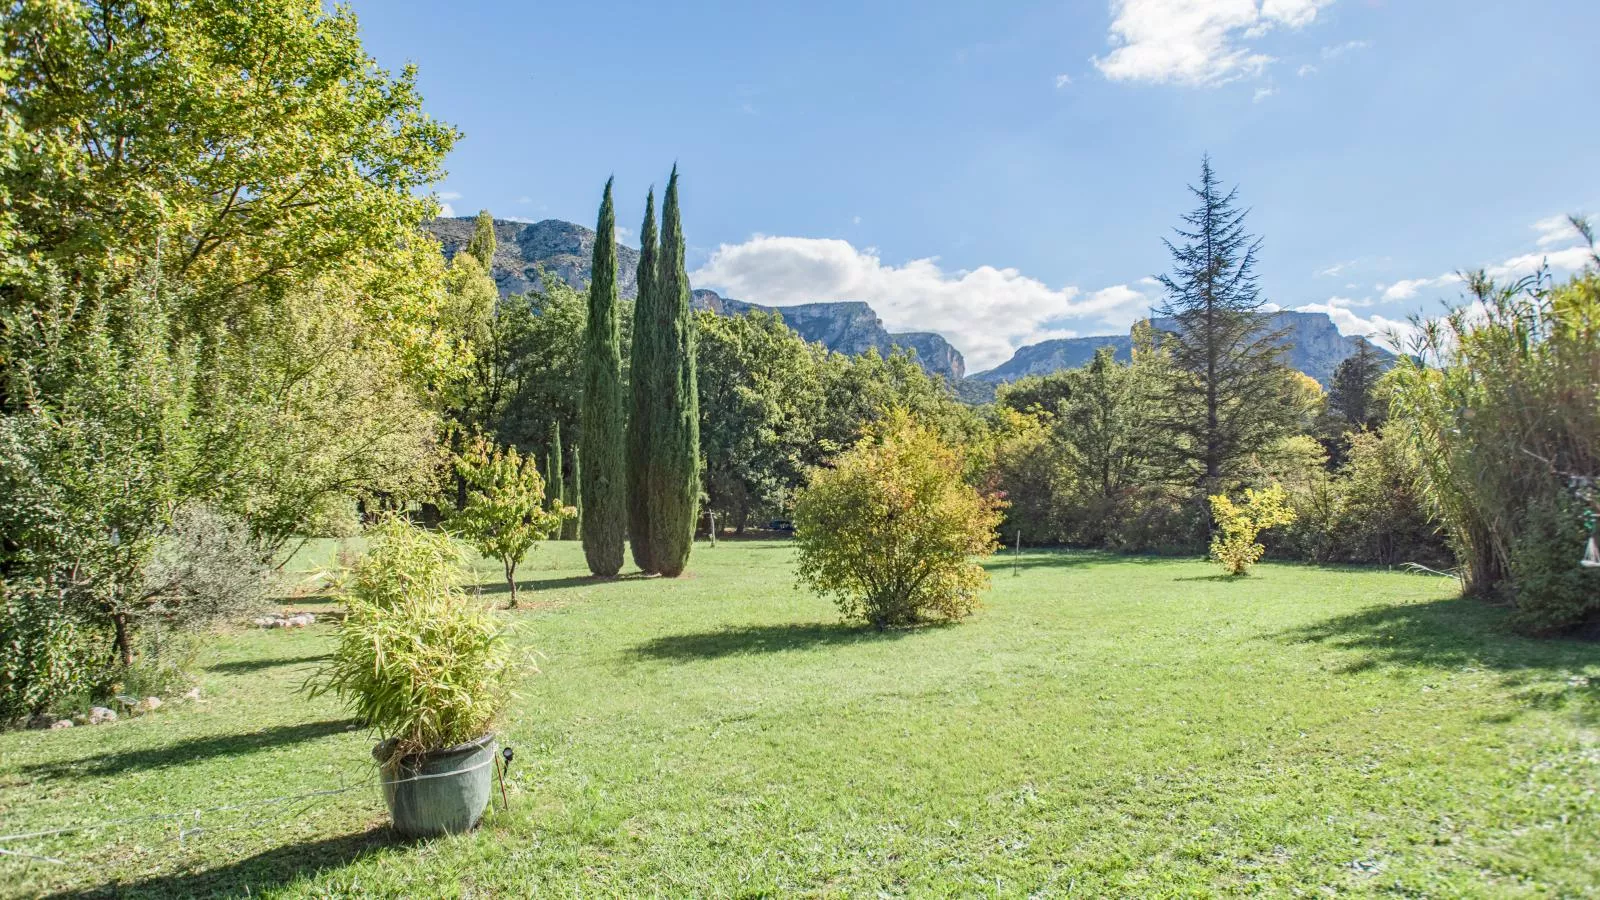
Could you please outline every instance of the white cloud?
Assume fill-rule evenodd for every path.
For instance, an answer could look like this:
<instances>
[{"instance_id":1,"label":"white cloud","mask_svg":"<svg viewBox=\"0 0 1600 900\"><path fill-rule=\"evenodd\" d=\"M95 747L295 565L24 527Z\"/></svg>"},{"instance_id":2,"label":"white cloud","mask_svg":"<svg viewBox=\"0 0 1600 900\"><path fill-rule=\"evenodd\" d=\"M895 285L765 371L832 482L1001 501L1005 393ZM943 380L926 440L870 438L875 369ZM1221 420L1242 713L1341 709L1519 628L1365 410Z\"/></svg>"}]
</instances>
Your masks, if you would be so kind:
<instances>
[{"instance_id":1,"label":"white cloud","mask_svg":"<svg viewBox=\"0 0 1600 900\"><path fill-rule=\"evenodd\" d=\"M1326 60L1333 60L1352 52L1370 47L1370 42L1365 40L1353 40L1341 44L1323 48L1321 52L1322 58Z\"/></svg>"},{"instance_id":2,"label":"white cloud","mask_svg":"<svg viewBox=\"0 0 1600 900\"><path fill-rule=\"evenodd\" d=\"M1546 264L1554 272L1571 272L1579 270L1593 262L1590 248L1586 246L1576 246L1559 250L1531 253L1513 257L1497 265L1488 266L1485 270L1489 277L1499 281L1519 278L1533 273Z\"/></svg>"},{"instance_id":3,"label":"white cloud","mask_svg":"<svg viewBox=\"0 0 1600 900\"><path fill-rule=\"evenodd\" d=\"M1540 220L1529 227L1539 232L1537 242L1538 246L1543 247L1559 244L1574 243L1582 239L1565 214L1551 216Z\"/></svg>"},{"instance_id":4,"label":"white cloud","mask_svg":"<svg viewBox=\"0 0 1600 900\"><path fill-rule=\"evenodd\" d=\"M1344 271L1355 264L1356 260L1351 260L1337 263L1315 273L1317 277L1336 277Z\"/></svg>"},{"instance_id":5,"label":"white cloud","mask_svg":"<svg viewBox=\"0 0 1600 900\"><path fill-rule=\"evenodd\" d=\"M860 215L856 215L852 217L852 224L857 225L861 224L862 220Z\"/></svg>"},{"instance_id":6,"label":"white cloud","mask_svg":"<svg viewBox=\"0 0 1600 900\"><path fill-rule=\"evenodd\" d=\"M1178 84L1189 86L1210 86L1260 74L1274 59L1241 43L1264 35L1276 27L1299 29L1313 22L1319 10L1334 0L1226 0L1112 0L1111 42L1115 48L1106 57L1094 57L1093 64L1111 80Z\"/></svg>"},{"instance_id":7,"label":"white cloud","mask_svg":"<svg viewBox=\"0 0 1600 900\"><path fill-rule=\"evenodd\" d=\"M519 204L526 204L531 202L531 197L527 196L521 196L516 199Z\"/></svg>"},{"instance_id":8,"label":"white cloud","mask_svg":"<svg viewBox=\"0 0 1600 900\"><path fill-rule=\"evenodd\" d=\"M1318 71L1317 66L1310 64L1302 64L1297 71L1297 76L1303 78L1315 73Z\"/></svg>"},{"instance_id":9,"label":"white cloud","mask_svg":"<svg viewBox=\"0 0 1600 900\"><path fill-rule=\"evenodd\" d=\"M462 193L455 191L443 191L438 194L439 199L443 201L450 201L462 199Z\"/></svg>"},{"instance_id":10,"label":"white cloud","mask_svg":"<svg viewBox=\"0 0 1600 900\"><path fill-rule=\"evenodd\" d=\"M1376 344L1386 345L1389 335L1407 336L1413 331L1409 322L1392 319L1376 314L1366 317L1362 317L1351 311L1346 304L1351 302L1345 298L1333 297L1327 303L1302 305L1294 309L1300 312L1314 312L1327 314L1341 334L1368 338Z\"/></svg>"},{"instance_id":11,"label":"white cloud","mask_svg":"<svg viewBox=\"0 0 1600 900\"><path fill-rule=\"evenodd\" d=\"M449 218L456 216L456 212L450 203L441 201L439 205L441 209L439 213L440 217Z\"/></svg>"},{"instance_id":12,"label":"white cloud","mask_svg":"<svg viewBox=\"0 0 1600 900\"><path fill-rule=\"evenodd\" d=\"M1064 88L1072 84L1072 78L1066 74L1060 74L1055 77L1055 86L1058 90Z\"/></svg>"},{"instance_id":13,"label":"white cloud","mask_svg":"<svg viewBox=\"0 0 1600 900\"><path fill-rule=\"evenodd\" d=\"M982 370L1003 362L1021 345L1070 334L1068 320L1083 319L1105 332L1121 328L1145 314L1151 300L1144 293L1124 284L1086 294L1074 286L1053 288L1014 269L983 266L973 270L945 271L935 258L914 259L901 265L886 264L873 248L858 249L845 240L757 235L744 243L720 245L690 277L695 285L717 289L730 297L775 306L822 301L858 300L869 302L891 331L930 330L942 333L965 354L970 371Z\"/></svg>"},{"instance_id":14,"label":"white cloud","mask_svg":"<svg viewBox=\"0 0 1600 900\"><path fill-rule=\"evenodd\" d=\"M1386 302L1409 300L1415 298L1423 291L1442 288L1461 281L1460 277L1452 272L1441 276L1409 279L1403 279L1388 285L1381 285L1377 287L1383 291L1382 300Z\"/></svg>"},{"instance_id":15,"label":"white cloud","mask_svg":"<svg viewBox=\"0 0 1600 900\"><path fill-rule=\"evenodd\" d=\"M1259 103L1277 93L1276 87L1268 86L1257 89L1254 94L1252 102Z\"/></svg>"}]
</instances>

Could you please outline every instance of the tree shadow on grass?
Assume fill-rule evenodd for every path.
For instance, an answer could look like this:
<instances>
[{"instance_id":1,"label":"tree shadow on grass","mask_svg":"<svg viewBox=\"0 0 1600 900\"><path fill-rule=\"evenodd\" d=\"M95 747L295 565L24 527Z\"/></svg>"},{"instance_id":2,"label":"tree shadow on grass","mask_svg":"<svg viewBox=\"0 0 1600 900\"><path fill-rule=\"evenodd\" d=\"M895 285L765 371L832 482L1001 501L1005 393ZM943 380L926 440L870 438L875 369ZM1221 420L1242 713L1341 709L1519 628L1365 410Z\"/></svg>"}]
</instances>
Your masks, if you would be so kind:
<instances>
[{"instance_id":1,"label":"tree shadow on grass","mask_svg":"<svg viewBox=\"0 0 1600 900\"><path fill-rule=\"evenodd\" d=\"M274 848L236 862L206 869L156 876L132 883L116 883L50 895L57 898L77 897L156 898L266 895L305 876L345 866L387 847L407 846L388 827L379 827L354 834Z\"/></svg>"},{"instance_id":2,"label":"tree shadow on grass","mask_svg":"<svg viewBox=\"0 0 1600 900\"><path fill-rule=\"evenodd\" d=\"M206 668L209 672L225 674L245 674L279 667L317 662L327 660L330 655L324 654L307 655L296 657L283 657L233 661L214 664Z\"/></svg>"},{"instance_id":3,"label":"tree shadow on grass","mask_svg":"<svg viewBox=\"0 0 1600 900\"><path fill-rule=\"evenodd\" d=\"M676 661L698 659L711 659L728 656L802 650L818 647L879 642L899 639L928 629L943 627L937 624L924 625L913 629L890 629L879 631L864 626L845 624L806 623L752 626L732 626L708 632L666 635L636 645L630 652L637 657Z\"/></svg>"},{"instance_id":4,"label":"tree shadow on grass","mask_svg":"<svg viewBox=\"0 0 1600 900\"><path fill-rule=\"evenodd\" d=\"M1377 664L1446 668L1472 667L1533 677L1581 668L1596 661L1596 645L1582 640L1522 637L1508 630L1509 611L1472 598L1455 597L1416 603L1376 606L1285 632L1280 636L1292 642L1316 642L1347 650L1364 651L1363 657L1352 661L1345 671L1359 671Z\"/></svg>"},{"instance_id":5,"label":"tree shadow on grass","mask_svg":"<svg viewBox=\"0 0 1600 900\"><path fill-rule=\"evenodd\" d=\"M518 592L540 592L610 584L624 584L652 579L656 577L638 573L630 573L608 578L591 575L517 581ZM478 593L494 595L509 593L509 585L503 580L481 582L475 586Z\"/></svg>"},{"instance_id":6,"label":"tree shadow on grass","mask_svg":"<svg viewBox=\"0 0 1600 900\"><path fill-rule=\"evenodd\" d=\"M22 766L21 772L29 776L47 778L80 777L97 777L184 765L218 756L240 756L345 733L358 724L355 720L343 719L278 726L241 734L217 735L188 739L164 746L97 755L78 759Z\"/></svg>"}]
</instances>

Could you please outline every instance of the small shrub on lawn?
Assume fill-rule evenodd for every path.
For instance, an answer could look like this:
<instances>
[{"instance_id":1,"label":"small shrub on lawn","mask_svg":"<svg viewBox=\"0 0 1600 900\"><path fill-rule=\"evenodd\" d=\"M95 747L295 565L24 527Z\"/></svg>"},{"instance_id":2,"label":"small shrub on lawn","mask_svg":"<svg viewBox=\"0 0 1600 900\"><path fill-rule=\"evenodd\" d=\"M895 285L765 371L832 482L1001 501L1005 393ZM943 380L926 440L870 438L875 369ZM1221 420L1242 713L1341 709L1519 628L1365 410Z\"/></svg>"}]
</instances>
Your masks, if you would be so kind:
<instances>
[{"instance_id":1,"label":"small shrub on lawn","mask_svg":"<svg viewBox=\"0 0 1600 900\"><path fill-rule=\"evenodd\" d=\"M1223 565L1230 575L1243 576L1262 556L1266 548L1256 540L1262 532L1273 527L1290 524L1295 521L1295 514L1287 505L1288 497L1282 486L1275 483L1264 490L1246 489L1243 504L1236 503L1225 494L1212 495L1209 499L1218 530L1210 546L1211 558Z\"/></svg>"},{"instance_id":2,"label":"small shrub on lawn","mask_svg":"<svg viewBox=\"0 0 1600 900\"><path fill-rule=\"evenodd\" d=\"M387 739L393 739L394 753L404 754L448 747L478 738L488 731L506 701L512 667L504 642L504 631L487 604L459 588L463 573L449 538L427 533L398 518L380 528L370 553L359 563L344 598L348 613L340 626L332 660L309 685L312 696L332 691L358 716Z\"/></svg>"},{"instance_id":3,"label":"small shrub on lawn","mask_svg":"<svg viewBox=\"0 0 1600 900\"><path fill-rule=\"evenodd\" d=\"M794 514L801 580L823 595L831 596L847 618L863 619L879 629L934 619L959 619L971 613L978 604L978 594L989 583L985 570L972 559L994 553L1002 501L981 494L963 480L963 458L934 432L901 413L893 413L873 434L837 459L833 467L813 471L810 485L798 495Z\"/></svg>"}]
</instances>

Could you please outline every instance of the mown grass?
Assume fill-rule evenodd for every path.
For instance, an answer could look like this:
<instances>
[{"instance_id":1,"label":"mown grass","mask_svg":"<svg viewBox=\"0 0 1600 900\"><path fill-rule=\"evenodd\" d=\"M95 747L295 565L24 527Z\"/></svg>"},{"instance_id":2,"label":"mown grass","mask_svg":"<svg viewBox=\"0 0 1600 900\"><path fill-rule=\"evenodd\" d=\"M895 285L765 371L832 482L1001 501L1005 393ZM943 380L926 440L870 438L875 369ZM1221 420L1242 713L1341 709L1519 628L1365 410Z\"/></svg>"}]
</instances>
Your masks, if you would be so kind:
<instances>
[{"instance_id":1,"label":"mown grass","mask_svg":"<svg viewBox=\"0 0 1600 900\"><path fill-rule=\"evenodd\" d=\"M477 833L418 845L391 841L375 787L278 806L200 814L197 832L179 838L177 821L0 844L67 861L62 865L0 857L0 888L14 896L77 892L166 897L219 894L262 896L794 895L1133 896L1320 893L1509 896L1597 894L1600 873L1600 647L1580 642L1530 641L1505 634L1500 611L1452 597L1451 581L1396 573L1270 564L1235 582L1199 562L1040 552L996 563L986 609L963 625L881 634L840 625L830 606L794 588L788 544L730 543L697 550L687 579L590 582L575 544L544 545L530 558L515 642L540 666L512 702L502 735L516 750L508 811L493 810ZM356 783L370 774L369 737L329 700L309 701L294 690L329 647L330 627L223 634L203 660L204 701L106 727L0 734L0 818L5 832L213 806Z\"/></svg>"}]
</instances>

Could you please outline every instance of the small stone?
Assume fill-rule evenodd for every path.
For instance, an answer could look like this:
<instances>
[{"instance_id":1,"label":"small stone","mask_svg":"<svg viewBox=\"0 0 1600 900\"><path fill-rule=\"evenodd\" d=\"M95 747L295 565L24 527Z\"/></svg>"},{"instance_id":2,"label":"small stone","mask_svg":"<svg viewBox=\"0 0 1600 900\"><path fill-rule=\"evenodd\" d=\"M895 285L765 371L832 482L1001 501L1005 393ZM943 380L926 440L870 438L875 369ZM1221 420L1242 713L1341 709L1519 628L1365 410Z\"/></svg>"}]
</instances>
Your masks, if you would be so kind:
<instances>
[{"instance_id":1,"label":"small stone","mask_svg":"<svg viewBox=\"0 0 1600 900\"><path fill-rule=\"evenodd\" d=\"M201 688L197 686L188 690L182 695L182 699L189 702L199 702L201 699Z\"/></svg>"},{"instance_id":2,"label":"small stone","mask_svg":"<svg viewBox=\"0 0 1600 900\"><path fill-rule=\"evenodd\" d=\"M87 716L87 724L91 725L95 725L107 722L113 722L118 719L118 715L114 710L104 707L92 707Z\"/></svg>"},{"instance_id":3,"label":"small stone","mask_svg":"<svg viewBox=\"0 0 1600 900\"><path fill-rule=\"evenodd\" d=\"M153 711L161 706L162 702L159 697L151 696L138 701L132 708L133 714L138 715L148 713Z\"/></svg>"},{"instance_id":4,"label":"small stone","mask_svg":"<svg viewBox=\"0 0 1600 900\"><path fill-rule=\"evenodd\" d=\"M69 719L62 719L56 721L48 727L52 730L70 728L74 727L74 723Z\"/></svg>"}]
</instances>

